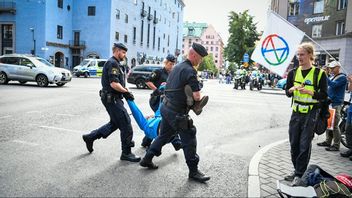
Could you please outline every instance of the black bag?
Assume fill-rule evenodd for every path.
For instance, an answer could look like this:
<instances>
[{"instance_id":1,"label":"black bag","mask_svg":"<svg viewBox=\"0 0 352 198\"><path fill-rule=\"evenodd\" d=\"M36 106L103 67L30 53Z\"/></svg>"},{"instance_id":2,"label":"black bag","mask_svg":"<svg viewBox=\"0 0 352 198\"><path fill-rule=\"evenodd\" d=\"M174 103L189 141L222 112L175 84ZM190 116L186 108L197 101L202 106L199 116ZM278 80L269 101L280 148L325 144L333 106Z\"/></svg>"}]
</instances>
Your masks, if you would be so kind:
<instances>
[{"instance_id":1,"label":"black bag","mask_svg":"<svg viewBox=\"0 0 352 198\"><path fill-rule=\"evenodd\" d=\"M326 130L328 125L328 120L330 116L329 110L329 106L331 102L331 100L327 99L323 101L320 101L318 110L317 111L317 117L314 129L313 131L318 135L319 135L323 134Z\"/></svg>"}]
</instances>

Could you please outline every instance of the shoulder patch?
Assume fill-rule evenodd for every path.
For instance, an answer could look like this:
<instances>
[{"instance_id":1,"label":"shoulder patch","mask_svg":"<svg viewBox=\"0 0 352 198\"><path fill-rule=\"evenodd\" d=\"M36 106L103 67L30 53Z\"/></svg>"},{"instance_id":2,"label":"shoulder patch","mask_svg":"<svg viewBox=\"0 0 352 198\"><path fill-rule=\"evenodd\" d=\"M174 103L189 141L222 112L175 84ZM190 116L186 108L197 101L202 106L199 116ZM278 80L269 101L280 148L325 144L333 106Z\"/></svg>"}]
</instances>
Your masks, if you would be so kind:
<instances>
[{"instance_id":1,"label":"shoulder patch","mask_svg":"<svg viewBox=\"0 0 352 198\"><path fill-rule=\"evenodd\" d=\"M113 75L117 75L119 72L120 71L116 68L112 68L112 73Z\"/></svg>"}]
</instances>

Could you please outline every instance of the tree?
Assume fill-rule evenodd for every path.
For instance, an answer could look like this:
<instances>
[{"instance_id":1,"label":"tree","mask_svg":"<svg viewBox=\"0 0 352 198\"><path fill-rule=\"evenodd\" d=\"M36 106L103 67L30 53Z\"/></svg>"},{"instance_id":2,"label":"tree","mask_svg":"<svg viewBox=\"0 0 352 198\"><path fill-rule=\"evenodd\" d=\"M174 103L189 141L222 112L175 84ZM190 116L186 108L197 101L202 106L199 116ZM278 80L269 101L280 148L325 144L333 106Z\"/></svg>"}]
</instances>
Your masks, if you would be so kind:
<instances>
[{"instance_id":1,"label":"tree","mask_svg":"<svg viewBox=\"0 0 352 198\"><path fill-rule=\"evenodd\" d=\"M199 66L198 71L203 71L207 70L208 71L212 71L213 73L217 73L217 69L214 63L213 56L212 54L207 55L209 56L204 57L202 62L201 62Z\"/></svg>"},{"instance_id":2,"label":"tree","mask_svg":"<svg viewBox=\"0 0 352 198\"><path fill-rule=\"evenodd\" d=\"M224 54L228 61L233 62L237 62L235 63L241 64L242 59L244 54L247 53L251 56L251 52L252 53L255 47L255 43L258 39L259 34L256 29L256 24L253 23L253 16L249 15L247 10L242 13L237 13L231 10L229 17L229 32L230 36L228 40L228 44L224 50Z\"/></svg>"}]
</instances>

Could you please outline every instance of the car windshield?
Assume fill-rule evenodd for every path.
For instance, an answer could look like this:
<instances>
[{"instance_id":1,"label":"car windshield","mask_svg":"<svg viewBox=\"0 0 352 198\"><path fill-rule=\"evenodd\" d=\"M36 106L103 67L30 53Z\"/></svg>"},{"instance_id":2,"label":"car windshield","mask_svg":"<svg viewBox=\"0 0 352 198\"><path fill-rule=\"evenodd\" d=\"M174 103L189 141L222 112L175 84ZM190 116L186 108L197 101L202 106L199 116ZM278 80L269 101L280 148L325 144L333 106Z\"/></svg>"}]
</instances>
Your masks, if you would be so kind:
<instances>
[{"instance_id":1,"label":"car windshield","mask_svg":"<svg viewBox=\"0 0 352 198\"><path fill-rule=\"evenodd\" d=\"M46 60L47 59L39 58L37 57L36 59L42 63L44 63L46 66L53 67L55 66Z\"/></svg>"},{"instance_id":2,"label":"car windshield","mask_svg":"<svg viewBox=\"0 0 352 198\"><path fill-rule=\"evenodd\" d=\"M82 66L86 65L89 61L90 60L84 60L78 65Z\"/></svg>"}]
</instances>

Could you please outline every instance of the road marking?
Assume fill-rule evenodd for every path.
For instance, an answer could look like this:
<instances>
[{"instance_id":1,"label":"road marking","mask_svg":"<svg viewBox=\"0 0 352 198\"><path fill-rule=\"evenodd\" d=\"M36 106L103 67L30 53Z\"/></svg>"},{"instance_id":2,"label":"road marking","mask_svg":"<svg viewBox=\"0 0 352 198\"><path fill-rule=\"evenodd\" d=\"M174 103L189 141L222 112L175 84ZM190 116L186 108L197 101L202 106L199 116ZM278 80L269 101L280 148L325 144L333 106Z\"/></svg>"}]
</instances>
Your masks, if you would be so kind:
<instances>
[{"instance_id":1,"label":"road marking","mask_svg":"<svg viewBox=\"0 0 352 198\"><path fill-rule=\"evenodd\" d=\"M69 114L57 114L56 115L62 116L66 116L73 117L77 115Z\"/></svg>"},{"instance_id":2,"label":"road marking","mask_svg":"<svg viewBox=\"0 0 352 198\"><path fill-rule=\"evenodd\" d=\"M7 115L5 116L1 116L0 119L3 119L13 117L11 115Z\"/></svg>"},{"instance_id":3,"label":"road marking","mask_svg":"<svg viewBox=\"0 0 352 198\"><path fill-rule=\"evenodd\" d=\"M38 126L41 128L52 129L62 131L68 132L72 132L82 134L85 132L76 130L62 128L47 126Z\"/></svg>"},{"instance_id":4,"label":"road marking","mask_svg":"<svg viewBox=\"0 0 352 198\"><path fill-rule=\"evenodd\" d=\"M28 142L20 140L13 140L12 142L23 144L31 146L39 146L39 144L35 143Z\"/></svg>"},{"instance_id":5,"label":"road marking","mask_svg":"<svg viewBox=\"0 0 352 198\"><path fill-rule=\"evenodd\" d=\"M42 111L29 111L25 113L29 114L36 113L40 113Z\"/></svg>"}]
</instances>

